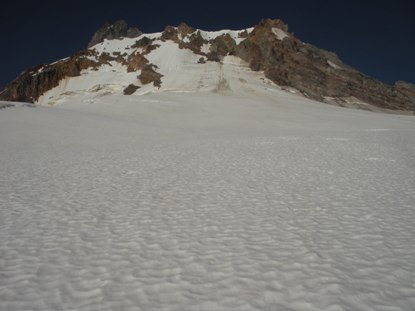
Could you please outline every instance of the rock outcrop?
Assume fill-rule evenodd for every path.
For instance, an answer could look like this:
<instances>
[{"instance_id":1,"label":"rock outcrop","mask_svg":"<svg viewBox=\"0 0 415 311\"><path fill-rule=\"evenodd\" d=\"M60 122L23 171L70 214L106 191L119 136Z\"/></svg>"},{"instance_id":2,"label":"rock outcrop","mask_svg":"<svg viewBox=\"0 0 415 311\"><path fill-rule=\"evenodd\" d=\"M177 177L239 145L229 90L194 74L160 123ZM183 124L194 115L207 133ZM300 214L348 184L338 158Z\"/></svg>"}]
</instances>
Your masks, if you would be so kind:
<instances>
[{"instance_id":1,"label":"rock outcrop","mask_svg":"<svg viewBox=\"0 0 415 311\"><path fill-rule=\"evenodd\" d=\"M119 20L112 24L106 24L102 26L99 30L95 32L91 40L88 45L88 49L89 48L99 43L104 41L106 39L111 40L116 39L120 39L124 37L129 38L134 38L139 36L143 33L137 28L128 26L127 22L123 20Z\"/></svg>"},{"instance_id":2,"label":"rock outcrop","mask_svg":"<svg viewBox=\"0 0 415 311\"><path fill-rule=\"evenodd\" d=\"M164 76L154 70L157 67L151 64L147 64L141 70L141 72L138 78L143 85L151 83L156 87L160 87L161 85L161 78Z\"/></svg>"},{"instance_id":3,"label":"rock outcrop","mask_svg":"<svg viewBox=\"0 0 415 311\"><path fill-rule=\"evenodd\" d=\"M309 44L305 44L288 32L288 28L281 20L271 20L267 19L260 22L248 36L237 46L235 54L249 63L251 70L262 70L269 79L281 86L287 86L295 88L302 92L305 96L321 101L336 101L343 102L348 98L354 97L368 104L388 109L408 111L415 111L415 107L413 93L402 83L394 87L389 86L375 79L369 77L342 63L335 53L328 52Z\"/></svg>"},{"instance_id":4,"label":"rock outcrop","mask_svg":"<svg viewBox=\"0 0 415 311\"><path fill-rule=\"evenodd\" d=\"M102 63L106 63L107 56L105 55L100 59L100 63L87 58L95 53L89 50L83 50L68 58L49 65L38 65L24 72L4 88L0 93L0 99L11 101L16 101L34 103L42 94L58 85L60 81L68 77L78 76L83 69L90 68L96 68Z\"/></svg>"},{"instance_id":5,"label":"rock outcrop","mask_svg":"<svg viewBox=\"0 0 415 311\"><path fill-rule=\"evenodd\" d=\"M129 95L133 94L136 90L140 88L140 87L133 84L129 84L123 91L124 96L125 95Z\"/></svg>"},{"instance_id":6,"label":"rock outcrop","mask_svg":"<svg viewBox=\"0 0 415 311\"><path fill-rule=\"evenodd\" d=\"M395 93L396 92L402 94L405 96L415 105L415 84L408 83L403 81L397 81L393 87Z\"/></svg>"}]
</instances>

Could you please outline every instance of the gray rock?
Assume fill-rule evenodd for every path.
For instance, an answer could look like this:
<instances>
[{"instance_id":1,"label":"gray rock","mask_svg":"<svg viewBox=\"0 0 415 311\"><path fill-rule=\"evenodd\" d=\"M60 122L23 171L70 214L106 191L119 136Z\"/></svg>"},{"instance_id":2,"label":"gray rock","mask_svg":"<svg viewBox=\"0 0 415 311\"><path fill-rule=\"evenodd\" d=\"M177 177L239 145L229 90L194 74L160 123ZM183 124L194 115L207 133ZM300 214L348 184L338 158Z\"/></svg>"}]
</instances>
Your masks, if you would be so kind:
<instances>
[{"instance_id":1,"label":"gray rock","mask_svg":"<svg viewBox=\"0 0 415 311\"><path fill-rule=\"evenodd\" d=\"M134 38L139 36L143 33L137 28L128 26L127 22L123 20L119 20L112 24L106 24L96 31L88 45L88 49L89 48L99 43L104 41L104 39L112 40L113 39L119 39L125 37L130 38Z\"/></svg>"}]
</instances>

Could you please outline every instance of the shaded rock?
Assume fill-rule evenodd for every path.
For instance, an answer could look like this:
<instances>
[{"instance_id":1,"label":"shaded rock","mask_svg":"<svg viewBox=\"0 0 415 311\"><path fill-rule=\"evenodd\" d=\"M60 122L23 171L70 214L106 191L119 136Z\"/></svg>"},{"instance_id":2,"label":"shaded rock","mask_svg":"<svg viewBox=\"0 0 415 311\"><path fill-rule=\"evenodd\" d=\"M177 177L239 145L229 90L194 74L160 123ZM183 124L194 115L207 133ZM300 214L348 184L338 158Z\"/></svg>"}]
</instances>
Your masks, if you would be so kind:
<instances>
[{"instance_id":1,"label":"shaded rock","mask_svg":"<svg viewBox=\"0 0 415 311\"><path fill-rule=\"evenodd\" d=\"M123 37L134 38L139 36L143 33L138 29L133 27L129 27L126 21L122 20L119 20L112 24L106 24L96 31L88 45L88 49L89 48L99 43L104 41L106 39L110 40L115 39L119 39Z\"/></svg>"},{"instance_id":2,"label":"shaded rock","mask_svg":"<svg viewBox=\"0 0 415 311\"><path fill-rule=\"evenodd\" d=\"M133 94L136 90L140 88L140 87L133 84L128 85L123 91L124 96L125 95L129 95Z\"/></svg>"},{"instance_id":3,"label":"shaded rock","mask_svg":"<svg viewBox=\"0 0 415 311\"><path fill-rule=\"evenodd\" d=\"M276 84L295 88L308 97L325 102L327 97L336 98L354 97L366 103L383 108L415 111L415 103L409 98L413 92L402 86L391 87L375 79L369 77L342 63L335 53L329 52L318 48L312 45L303 43L288 32L288 27L281 20L262 20L254 29L234 50L235 54L247 62L252 70L263 70L266 76ZM285 32L287 36L282 39L278 35L275 28Z\"/></svg>"},{"instance_id":4,"label":"shaded rock","mask_svg":"<svg viewBox=\"0 0 415 311\"><path fill-rule=\"evenodd\" d=\"M395 90L404 94L412 99L412 101L415 101L415 84L408 83L403 81L397 81L394 86L394 88Z\"/></svg>"},{"instance_id":5,"label":"shaded rock","mask_svg":"<svg viewBox=\"0 0 415 311\"><path fill-rule=\"evenodd\" d=\"M127 72L132 72L137 71L145 67L149 62L142 54L136 52L130 55L127 62L128 64L127 68Z\"/></svg>"},{"instance_id":6,"label":"shaded rock","mask_svg":"<svg viewBox=\"0 0 415 311\"><path fill-rule=\"evenodd\" d=\"M190 26L183 22L182 23L181 22L177 28L178 33L181 34L182 37L184 37L195 32L196 30L196 29Z\"/></svg>"},{"instance_id":7,"label":"shaded rock","mask_svg":"<svg viewBox=\"0 0 415 311\"><path fill-rule=\"evenodd\" d=\"M171 40L177 42L178 40L178 31L175 27L171 26L167 26L162 33L161 38L162 41Z\"/></svg>"},{"instance_id":8,"label":"shaded rock","mask_svg":"<svg viewBox=\"0 0 415 311\"><path fill-rule=\"evenodd\" d=\"M233 54L236 46L236 43L234 39L228 34L224 34L224 35L219 36L212 40L211 41L210 51L217 54L221 56L225 56L229 54Z\"/></svg>"},{"instance_id":9,"label":"shaded rock","mask_svg":"<svg viewBox=\"0 0 415 311\"><path fill-rule=\"evenodd\" d=\"M143 49L142 54L148 54L155 49L161 45L155 44L153 44L154 40L144 36L144 37L137 41L130 47L135 48L139 48Z\"/></svg>"},{"instance_id":10,"label":"shaded rock","mask_svg":"<svg viewBox=\"0 0 415 311\"><path fill-rule=\"evenodd\" d=\"M153 40L145 36L138 40L130 47L135 48L144 48L150 45L153 41Z\"/></svg>"},{"instance_id":11,"label":"shaded rock","mask_svg":"<svg viewBox=\"0 0 415 311\"><path fill-rule=\"evenodd\" d=\"M219 62L220 62L221 59L219 54L217 52L213 51L211 52L210 52L206 55L208 60L210 61Z\"/></svg>"},{"instance_id":12,"label":"shaded rock","mask_svg":"<svg viewBox=\"0 0 415 311\"><path fill-rule=\"evenodd\" d=\"M186 48L191 50L195 53L198 54L202 54L201 49L203 45L204 44L208 43L208 41L204 39L201 35L200 31L196 31L198 32L194 32L189 35L186 36L187 40L185 41L182 40L178 42L179 47L182 48Z\"/></svg>"},{"instance_id":13,"label":"shaded rock","mask_svg":"<svg viewBox=\"0 0 415 311\"><path fill-rule=\"evenodd\" d=\"M208 41L204 39L201 35L200 31L198 31L194 28L184 23L182 23L176 28L172 26L167 26L161 36L162 41L170 40L178 44L180 49L188 49L192 51L197 54L201 54L201 48L203 44L208 43Z\"/></svg>"}]
</instances>

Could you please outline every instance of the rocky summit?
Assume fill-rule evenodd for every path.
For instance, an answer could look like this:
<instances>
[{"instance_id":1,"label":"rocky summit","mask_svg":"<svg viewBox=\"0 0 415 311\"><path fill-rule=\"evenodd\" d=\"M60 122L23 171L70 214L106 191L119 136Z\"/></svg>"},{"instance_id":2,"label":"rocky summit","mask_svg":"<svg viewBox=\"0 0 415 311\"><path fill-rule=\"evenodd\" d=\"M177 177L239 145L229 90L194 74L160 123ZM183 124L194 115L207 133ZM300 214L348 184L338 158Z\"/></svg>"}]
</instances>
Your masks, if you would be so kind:
<instances>
[{"instance_id":1,"label":"rocky summit","mask_svg":"<svg viewBox=\"0 0 415 311\"><path fill-rule=\"evenodd\" d=\"M104 25L93 36L87 48L67 58L51 64L39 65L27 70L0 91L0 100L17 101L45 104L54 104L66 96L81 92L100 92L100 96L107 94L141 95L150 92L184 91L189 92L216 91L223 92L236 92L240 89L249 90L245 76L241 76L237 79L239 86L231 85L227 71L222 69L224 64L236 64L251 77L305 97L330 104L372 110L390 110L411 113L415 113L415 85L400 81L391 86L374 79L343 63L335 53L326 51L310 44L306 44L289 32L288 26L281 20L264 19L254 27L236 31L226 30L211 32L200 30L183 23L176 27L168 26L160 33L146 34L122 21Z\"/></svg>"},{"instance_id":2,"label":"rocky summit","mask_svg":"<svg viewBox=\"0 0 415 311\"><path fill-rule=\"evenodd\" d=\"M134 38L139 36L143 33L140 30L134 27L129 27L126 21L122 20L118 20L113 24L106 23L108 24L103 25L100 29L96 31L88 45L88 49L89 48L95 45L104 41L105 39L110 40L116 39L120 39L124 37L129 38Z\"/></svg>"}]
</instances>

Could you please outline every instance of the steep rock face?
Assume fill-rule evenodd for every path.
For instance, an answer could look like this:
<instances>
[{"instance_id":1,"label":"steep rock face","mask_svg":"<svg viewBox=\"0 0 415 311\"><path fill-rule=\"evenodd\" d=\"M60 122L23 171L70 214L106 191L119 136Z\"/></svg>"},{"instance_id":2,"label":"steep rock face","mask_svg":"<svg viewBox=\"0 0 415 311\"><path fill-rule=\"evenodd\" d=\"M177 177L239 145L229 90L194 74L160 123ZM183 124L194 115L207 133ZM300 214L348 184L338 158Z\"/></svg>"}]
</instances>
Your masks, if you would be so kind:
<instances>
[{"instance_id":1,"label":"steep rock face","mask_svg":"<svg viewBox=\"0 0 415 311\"><path fill-rule=\"evenodd\" d=\"M155 71L156 66L150 64L146 64L141 70L141 72L138 78L143 85L151 83L156 87L160 87L161 85L161 78L164 76L159 73Z\"/></svg>"},{"instance_id":2,"label":"steep rock face","mask_svg":"<svg viewBox=\"0 0 415 311\"><path fill-rule=\"evenodd\" d=\"M201 52L201 48L203 45L208 43L208 41L204 39L201 35L200 31L182 22L178 27L168 26L165 28L161 36L161 40L165 41L170 40L178 44L181 49L188 49L194 52L194 53L203 55L205 54Z\"/></svg>"},{"instance_id":3,"label":"steep rock face","mask_svg":"<svg viewBox=\"0 0 415 311\"><path fill-rule=\"evenodd\" d=\"M228 34L224 34L217 37L210 42L210 51L207 55L208 59L211 60L216 61L220 61L221 57L234 54L234 51L236 47L236 43L234 39Z\"/></svg>"},{"instance_id":4,"label":"steep rock face","mask_svg":"<svg viewBox=\"0 0 415 311\"><path fill-rule=\"evenodd\" d=\"M252 70L263 70L266 76L278 85L293 87L301 91L304 95L317 100L329 102L333 101L341 103L347 98L354 97L366 103L384 108L401 110L414 111L413 93L402 87L391 87L379 81L369 77L342 63L334 53L327 52L309 44L304 44L288 32L288 27L279 20L262 20L236 49L235 54L248 62Z\"/></svg>"},{"instance_id":5,"label":"steep rock face","mask_svg":"<svg viewBox=\"0 0 415 311\"><path fill-rule=\"evenodd\" d=\"M133 84L128 85L123 91L124 96L125 95L129 95L133 94L136 90L140 88L140 87Z\"/></svg>"},{"instance_id":6,"label":"steep rock face","mask_svg":"<svg viewBox=\"0 0 415 311\"><path fill-rule=\"evenodd\" d=\"M119 39L123 37L130 38L134 38L139 36L143 33L138 29L133 27L129 27L127 23L123 20L119 20L112 24L106 24L99 29L99 30L95 32L91 40L88 45L88 49L89 48L99 43L104 41L106 39L111 40L115 39Z\"/></svg>"},{"instance_id":7,"label":"steep rock face","mask_svg":"<svg viewBox=\"0 0 415 311\"><path fill-rule=\"evenodd\" d=\"M394 91L403 95L404 96L408 97L411 102L415 105L415 85L413 84L402 81L397 81L394 86Z\"/></svg>"},{"instance_id":8,"label":"steep rock face","mask_svg":"<svg viewBox=\"0 0 415 311\"><path fill-rule=\"evenodd\" d=\"M88 56L93 55L93 51L87 50L83 50L68 58L49 65L38 65L24 72L8 85L0 92L0 98L4 100L13 101L17 101L33 103L45 92L57 86L60 81L68 77L78 76L83 69L90 68L96 68L101 64L88 58ZM103 55L100 60L103 64L108 61L108 55Z\"/></svg>"}]
</instances>

